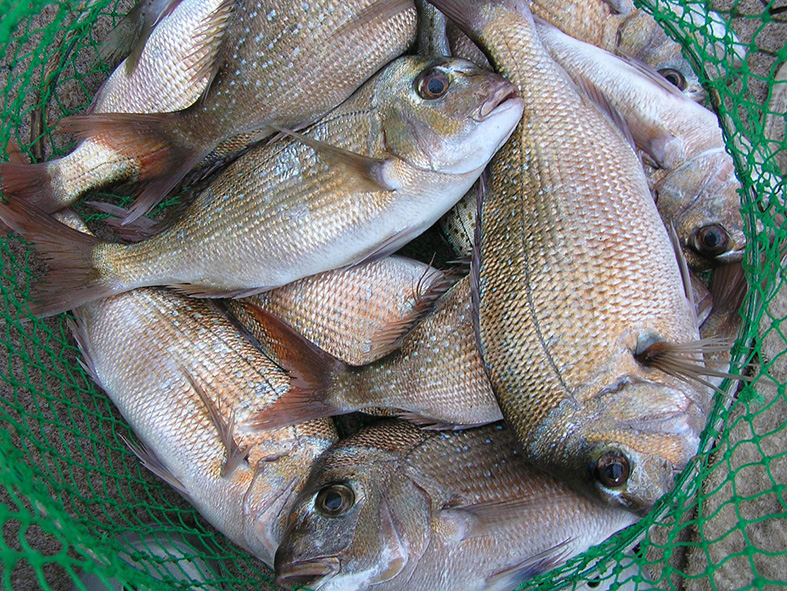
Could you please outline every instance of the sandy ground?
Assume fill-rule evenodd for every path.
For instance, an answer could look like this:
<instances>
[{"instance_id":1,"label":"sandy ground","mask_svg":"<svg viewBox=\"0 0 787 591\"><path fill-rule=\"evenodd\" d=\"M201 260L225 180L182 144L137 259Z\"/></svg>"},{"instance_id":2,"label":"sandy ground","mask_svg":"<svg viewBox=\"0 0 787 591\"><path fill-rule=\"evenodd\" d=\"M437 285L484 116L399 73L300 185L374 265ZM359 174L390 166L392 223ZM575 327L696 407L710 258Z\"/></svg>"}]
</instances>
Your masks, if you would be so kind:
<instances>
[{"instance_id":1,"label":"sandy ground","mask_svg":"<svg viewBox=\"0 0 787 591\"><path fill-rule=\"evenodd\" d=\"M713 580L716 589L741 589L755 581L752 572L765 579L786 580L787 558L750 551L778 552L787 547L786 500L773 491L775 483L787 483L787 460L779 456L787 446L787 412L784 389L787 378L787 360L784 334L773 328L776 322L787 317L787 288L781 288L768 302L759 329L763 365L773 360L768 377L761 378L756 384L761 400L735 407L727 421L733 426L728 441L714 450L700 494L704 501L689 514L679 536L680 545L671 544L668 554L657 548L659 540L671 541L675 528L655 528L652 535L657 544L648 550L648 560L656 563L648 571L659 587L695 590L712 588L709 577L698 576L714 565ZM63 478L64 486L50 491L53 498L60 499L68 515L102 514L102 522L141 528L161 528L160 524L145 525L151 520L143 504L185 509L189 506L173 492L137 466L112 432L128 433L112 406L91 395L89 384L68 369L75 363L76 351L62 345L71 342L59 318L34 326L26 319L24 334L14 324L20 311L7 304L2 316L15 320L0 328L13 349L0 348L1 365L19 386L0 381L4 410L10 422L19 424L32 435L22 440L13 427L9 431L10 441L27 455L39 455L43 472L57 473L59 457L73 458L72 471ZM77 545L65 548L58 538L58 519L42 519L39 525L26 526L23 520L8 519L2 527L2 538L10 548L35 547L47 560L42 570L46 585L59 591L71 588L72 582L58 557L60 552L78 558L86 552ZM753 38L763 50L746 58L749 69L767 79L787 38L785 22L778 20L764 28L759 20L746 17L763 12L760 0L723 0L715 4L722 10L735 10L734 28L744 43ZM78 84L72 80L62 81L54 98L65 105L81 105L99 86L103 76L95 73ZM23 561L7 575L11 588L21 591L43 587L28 563ZM24 498L24 486L0 489L1 506L12 513L38 510ZM15 268L7 251L2 251L4 274L13 277L13 282L24 287L26 280L22 269ZM104 466L124 467L129 476L117 482L95 467ZM16 57L16 64L6 56L0 64L4 71L22 70L28 62ZM767 102L767 84L758 81L752 90L759 104ZM109 28L110 18L102 18L92 35L99 40ZM259 565L241 561L234 568L252 577ZM136 509L118 509L111 499L136 499ZM51 400L33 396L27 384L38 390L45 389L56 394ZM33 27L54 17L54 10L48 9L31 22ZM0 465L0 477L10 475L14 469L13 459ZM30 122L26 116L20 123L22 141L26 141ZM53 362L55 371L71 377L65 385L48 369ZM703 544L699 544L700 530L691 522L701 514ZM77 68L89 71L89 55L77 62ZM22 471L15 473L21 483L36 476ZM25 250L14 240L9 247L17 255ZM67 46L69 39L57 38L51 46ZM49 348L55 361L38 355ZM48 156L51 146L45 144L39 156ZM124 12L129 0L119 2L118 12ZM187 514L182 518L188 525L194 519ZM695 578L678 577L678 570ZM56 138L58 145L69 141L65 138ZM773 458L764 463L763 452ZM782 516L759 520L766 515ZM759 446L752 442L757 435Z\"/></svg>"}]
</instances>

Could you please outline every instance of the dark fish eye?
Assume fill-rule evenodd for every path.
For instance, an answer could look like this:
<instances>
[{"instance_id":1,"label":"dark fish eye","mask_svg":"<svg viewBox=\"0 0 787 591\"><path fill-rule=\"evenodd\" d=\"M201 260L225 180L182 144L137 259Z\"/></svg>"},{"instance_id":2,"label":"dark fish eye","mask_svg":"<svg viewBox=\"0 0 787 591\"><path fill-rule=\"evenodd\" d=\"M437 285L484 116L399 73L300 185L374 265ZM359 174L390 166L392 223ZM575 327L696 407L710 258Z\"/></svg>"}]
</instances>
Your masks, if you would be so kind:
<instances>
[{"instance_id":1,"label":"dark fish eye","mask_svg":"<svg viewBox=\"0 0 787 591\"><path fill-rule=\"evenodd\" d=\"M700 228L697 232L695 238L695 248L701 254L708 256L716 256L722 254L728 250L729 246L729 237L726 231L720 226L714 224Z\"/></svg>"},{"instance_id":2,"label":"dark fish eye","mask_svg":"<svg viewBox=\"0 0 787 591\"><path fill-rule=\"evenodd\" d=\"M611 450L602 455L596 463L594 470L594 477L604 486L610 488L618 488L624 485L628 481L630 474L630 465L628 459L620 452L616 450Z\"/></svg>"},{"instance_id":3,"label":"dark fish eye","mask_svg":"<svg viewBox=\"0 0 787 591\"><path fill-rule=\"evenodd\" d=\"M347 512L354 504L355 499L354 494L351 488L343 484L333 484L325 487L319 491L315 499L314 504L317 511L328 516L338 516Z\"/></svg>"},{"instance_id":4,"label":"dark fish eye","mask_svg":"<svg viewBox=\"0 0 787 591\"><path fill-rule=\"evenodd\" d=\"M450 84L450 77L443 71L436 68L432 68L422 73L417 79L415 85L416 90L421 98L428 100L432 100L440 98L445 95L449 88Z\"/></svg>"},{"instance_id":5,"label":"dark fish eye","mask_svg":"<svg viewBox=\"0 0 787 591\"><path fill-rule=\"evenodd\" d=\"M675 69L669 68L664 68L657 71L666 79L666 80L675 86L682 91L687 88L687 83L686 79L683 74L679 71Z\"/></svg>"}]
</instances>

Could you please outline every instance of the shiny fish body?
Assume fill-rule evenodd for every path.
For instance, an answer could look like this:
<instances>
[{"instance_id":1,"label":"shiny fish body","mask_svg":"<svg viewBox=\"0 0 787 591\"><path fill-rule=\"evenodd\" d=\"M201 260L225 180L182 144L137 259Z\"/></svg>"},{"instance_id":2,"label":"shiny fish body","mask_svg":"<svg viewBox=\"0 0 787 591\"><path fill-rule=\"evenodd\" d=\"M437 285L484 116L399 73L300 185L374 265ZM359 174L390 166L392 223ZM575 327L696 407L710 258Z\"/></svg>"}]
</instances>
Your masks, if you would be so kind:
<instances>
[{"instance_id":1,"label":"shiny fish body","mask_svg":"<svg viewBox=\"0 0 787 591\"><path fill-rule=\"evenodd\" d=\"M708 409L710 392L639 363L633 355L654 340L676 343L694 342L699 338L694 314L685 295L675 253L654 204L636 154L604 116L575 90L541 45L528 9L519 3L491 4L482 0L464 8L441 1L479 41L493 57L497 69L517 85L526 103L523 121L491 163L491 178L479 221L481 238L476 299L481 353L504 416L510 422L528 458L585 493L607 503L645 513L674 484L674 475L695 454ZM624 457L630 471L623 483L604 484L601 459ZM632 248L632 237L647 238L647 249Z\"/></svg>"},{"instance_id":2,"label":"shiny fish body","mask_svg":"<svg viewBox=\"0 0 787 591\"><path fill-rule=\"evenodd\" d=\"M257 306L276 316L324 351L350 365L358 366L371 363L391 352L398 339L418 317L423 298L434 285L446 281L442 273L423 263L397 256L392 256L365 264L310 276L266 293L226 302L232 311L245 304Z\"/></svg>"},{"instance_id":3,"label":"shiny fish body","mask_svg":"<svg viewBox=\"0 0 787 591\"><path fill-rule=\"evenodd\" d=\"M114 71L99 90L90 108L90 113L153 113L184 109L193 103L207 86L229 13L226 9L224 0L181 0L176 9L159 23L148 39L135 68L129 73L124 60ZM19 171L26 183L38 172L44 174L47 191L33 194L31 201L49 212L65 207L76 202L81 195L94 188L110 183L134 178L138 172L138 164L118 154L100 137L86 138L69 155L31 167L16 167L9 172ZM23 187L9 185L8 168L3 168L1 189L6 196ZM42 183L37 183L29 189L39 190Z\"/></svg>"},{"instance_id":4,"label":"shiny fish body","mask_svg":"<svg viewBox=\"0 0 787 591\"><path fill-rule=\"evenodd\" d=\"M143 214L159 201L205 156L222 141L236 135L256 131L273 134L277 127L298 128L312 123L346 99L367 79L394 58L404 53L415 37L416 11L410 0L357 0L338 2L334 0L266 0L262 2L237 0L219 55L220 66L203 99L186 110L160 115L99 116L72 118L65 123L66 129L88 137L99 133L120 154L133 161L140 171L138 181L143 189L126 219L130 221Z\"/></svg>"},{"instance_id":5,"label":"shiny fish body","mask_svg":"<svg viewBox=\"0 0 787 591\"><path fill-rule=\"evenodd\" d=\"M378 407L405 411L404 416L425 425L444 427L480 425L500 420L502 416L479 355L473 328L469 278L464 278L439 300L432 313L414 328L403 340L399 349L377 362L352 371L336 380L334 394L328 399L346 412Z\"/></svg>"},{"instance_id":6,"label":"shiny fish body","mask_svg":"<svg viewBox=\"0 0 787 591\"><path fill-rule=\"evenodd\" d=\"M317 591L412 590L447 591L510 590L521 582L551 569L637 520L635 515L617 508L602 507L525 462L517 451L511 431L499 424L458 432L429 433L402 422L384 422L367 428L332 447L318 460L289 520L287 531L276 557L277 582L287 588L297 583ZM353 498L329 516L321 513L328 492Z\"/></svg>"},{"instance_id":7,"label":"shiny fish body","mask_svg":"<svg viewBox=\"0 0 787 591\"><path fill-rule=\"evenodd\" d=\"M735 176L732 158L725 150L723 136L716 116L713 112L683 96L652 72L593 46L576 40L547 25L537 25L540 38L551 55L581 87L593 87L624 118L637 146L646 153L659 168L666 169L668 173L655 174L655 178L668 174L669 178L660 178L652 188L660 211L666 223L675 225L689 264L696 269L741 260L746 244L742 217L740 213L740 184ZM709 225L719 228L718 236L706 236Z\"/></svg>"},{"instance_id":8,"label":"shiny fish body","mask_svg":"<svg viewBox=\"0 0 787 591\"><path fill-rule=\"evenodd\" d=\"M317 418L360 411L387 416L400 416L426 427L443 429L481 425L500 420L502 416L479 356L472 325L469 277L465 277L452 287L434 306L433 311L402 338L400 344L385 357L361 367L348 367L317 352L298 353L291 345L289 358L293 360L291 369L294 374L316 371L323 376L321 386L308 392L294 390L260 412L250 424L256 428L273 428ZM254 298L228 302L229 308L242 324L254 332L264 333L271 321L255 311Z\"/></svg>"},{"instance_id":9,"label":"shiny fish body","mask_svg":"<svg viewBox=\"0 0 787 591\"><path fill-rule=\"evenodd\" d=\"M142 442L177 480L196 509L227 537L270 565L278 543L286 511L303 481L310 464L337 438L330 420L252 434L236 429L233 435L241 448L249 446L248 459L224 477L221 469L228 453L203 401L188 380L186 372L206 391L227 423L234 412L236 425L289 389L289 377L262 352L252 347L208 300L192 300L166 290L148 288L89 304L75 310L79 346L97 379Z\"/></svg>"},{"instance_id":10,"label":"shiny fish body","mask_svg":"<svg viewBox=\"0 0 787 591\"><path fill-rule=\"evenodd\" d=\"M143 286L175 285L201 296L247 295L280 286L303 277L386 255L426 229L451 207L479 176L487 162L512 131L522 110L521 100L513 96L514 88L500 77L461 60L406 57L391 63L338 109L305 133L311 138L369 158L383 158L377 174L386 187L360 180L357 172L340 163L332 163L304 142L289 138L254 149L235 162L191 204L177 223L147 240L129 245L101 243L81 244L84 237L71 235L75 251L62 254L67 234L29 210L0 205L0 217L32 240L53 259L49 281L42 281L42 290L35 295L40 314L56 313L95 298ZM441 99L426 100L419 96L416 82L424 75L445 76L451 81ZM36 232L58 234L51 252L46 238L36 239Z\"/></svg>"}]
</instances>

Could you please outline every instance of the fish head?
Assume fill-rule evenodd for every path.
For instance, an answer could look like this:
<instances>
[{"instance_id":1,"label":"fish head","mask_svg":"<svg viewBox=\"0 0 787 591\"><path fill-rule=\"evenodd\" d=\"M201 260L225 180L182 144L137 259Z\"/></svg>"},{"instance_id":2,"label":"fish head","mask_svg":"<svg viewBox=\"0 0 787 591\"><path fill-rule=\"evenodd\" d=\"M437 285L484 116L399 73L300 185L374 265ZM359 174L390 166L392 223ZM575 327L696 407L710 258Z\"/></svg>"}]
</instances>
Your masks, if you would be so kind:
<instances>
[{"instance_id":1,"label":"fish head","mask_svg":"<svg viewBox=\"0 0 787 591\"><path fill-rule=\"evenodd\" d=\"M613 507L621 507L640 515L646 515L657 500L673 489L675 478L696 453L699 443L699 435L705 424L707 405L705 400L696 400L695 388L676 379L652 381L636 374L626 374L616 379L598 392L595 398L581 409L564 410L562 442L549 464L547 470L561 475L571 486L588 497Z\"/></svg>"},{"instance_id":2,"label":"fish head","mask_svg":"<svg viewBox=\"0 0 787 591\"><path fill-rule=\"evenodd\" d=\"M658 209L663 219L672 221L677 233L688 264L692 270L700 271L724 264L735 263L742 261L747 242L741 210L740 184L735 176L733 162L720 147L703 153L657 179L652 188Z\"/></svg>"},{"instance_id":3,"label":"fish head","mask_svg":"<svg viewBox=\"0 0 787 591\"><path fill-rule=\"evenodd\" d=\"M497 74L485 70L468 61L455 58L428 58L412 56L399 59L379 78L377 84L393 88L395 92L380 93L379 116L387 152L421 170L457 175L464 175L480 171L509 137L523 114L523 100L516 96L516 87Z\"/></svg>"},{"instance_id":4,"label":"fish head","mask_svg":"<svg viewBox=\"0 0 787 591\"><path fill-rule=\"evenodd\" d=\"M686 97L699 103L704 101L706 93L700 82L697 74L683 54L681 45L670 38L652 16L641 10L636 10L623 21L618 30L617 51L645 63L655 70Z\"/></svg>"},{"instance_id":5,"label":"fish head","mask_svg":"<svg viewBox=\"0 0 787 591\"><path fill-rule=\"evenodd\" d=\"M316 464L290 515L285 533L275 558L275 570L278 584L288 588L296 584L322 590L341 589L364 589L412 571L428 540L430 519L428 499L425 494L397 468L399 455L394 451L354 444L350 441L338 444L324 454Z\"/></svg>"},{"instance_id":6,"label":"fish head","mask_svg":"<svg viewBox=\"0 0 787 591\"><path fill-rule=\"evenodd\" d=\"M246 479L250 481L243 498L244 519L242 526L243 539L247 548L256 556L271 566L284 532L286 517L294 505L297 495L305 484L311 466L326 449L339 438L331 419L320 419L297 425L269 431L265 441L259 441L250 452L248 466L236 468L227 478L234 479ZM247 478L243 475L247 471L252 473Z\"/></svg>"}]
</instances>

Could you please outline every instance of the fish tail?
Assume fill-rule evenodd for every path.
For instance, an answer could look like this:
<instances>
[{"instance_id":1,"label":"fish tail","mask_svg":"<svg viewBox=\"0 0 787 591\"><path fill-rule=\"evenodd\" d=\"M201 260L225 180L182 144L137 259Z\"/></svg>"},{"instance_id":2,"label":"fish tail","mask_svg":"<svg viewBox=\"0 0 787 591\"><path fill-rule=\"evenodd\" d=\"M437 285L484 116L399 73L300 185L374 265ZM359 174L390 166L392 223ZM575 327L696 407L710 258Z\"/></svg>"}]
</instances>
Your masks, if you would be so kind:
<instances>
[{"instance_id":1,"label":"fish tail","mask_svg":"<svg viewBox=\"0 0 787 591\"><path fill-rule=\"evenodd\" d=\"M181 112L168 113L142 114L109 113L66 117L57 131L74 133L80 137L100 137L100 141L117 153L118 157L133 161L138 169L137 183L145 188L132 205L124 222L130 222L145 214L165 197L177 184L207 153L190 143L187 138L177 132Z\"/></svg>"},{"instance_id":2,"label":"fish tail","mask_svg":"<svg viewBox=\"0 0 787 591\"><path fill-rule=\"evenodd\" d=\"M11 199L22 200L36 207L46 213L51 213L67 206L60 203L55 194L49 169L51 163L47 162L30 164L7 162L0 164L0 191L5 199Z\"/></svg>"},{"instance_id":3,"label":"fish tail","mask_svg":"<svg viewBox=\"0 0 787 591\"><path fill-rule=\"evenodd\" d=\"M23 201L13 201L6 204L0 204L0 219L26 240L30 241L47 262L49 268L31 295L33 300L30 304L30 309L36 316L43 317L63 312L88 302L126 290L118 285L108 285L101 272L94 264L94 250L102 241L71 228Z\"/></svg>"},{"instance_id":4,"label":"fish tail","mask_svg":"<svg viewBox=\"0 0 787 591\"><path fill-rule=\"evenodd\" d=\"M273 403L251 417L246 423L248 427L261 430L283 427L316 419L343 414L348 412L331 400L337 375L347 371L345 364L317 347L273 315L253 304L243 303L226 312L242 327L239 318L247 314L254 318L255 331L253 342L281 365L291 376L290 390Z\"/></svg>"}]
</instances>

